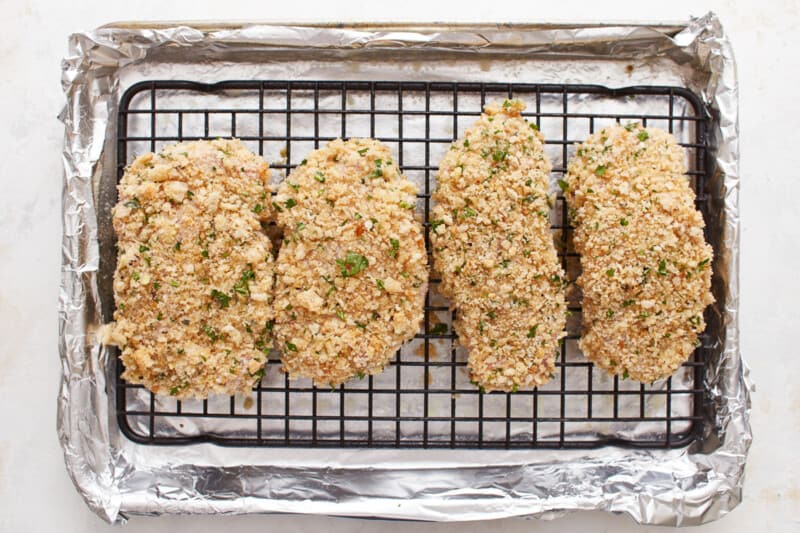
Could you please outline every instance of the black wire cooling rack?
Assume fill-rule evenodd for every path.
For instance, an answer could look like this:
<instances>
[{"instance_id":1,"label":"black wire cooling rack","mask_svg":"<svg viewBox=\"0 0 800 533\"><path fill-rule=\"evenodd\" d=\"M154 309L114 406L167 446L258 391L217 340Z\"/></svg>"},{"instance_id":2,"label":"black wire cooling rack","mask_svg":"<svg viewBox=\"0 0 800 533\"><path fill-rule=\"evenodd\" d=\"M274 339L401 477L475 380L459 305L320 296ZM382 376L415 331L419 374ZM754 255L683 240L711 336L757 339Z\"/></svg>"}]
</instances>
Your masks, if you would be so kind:
<instances>
[{"instance_id":1,"label":"black wire cooling rack","mask_svg":"<svg viewBox=\"0 0 800 533\"><path fill-rule=\"evenodd\" d=\"M613 445L661 448L685 446L702 432L701 408L705 399L704 370L713 332L707 330L694 354L672 378L648 386L609 376L589 363L576 348L580 332L580 294L575 286L568 295L572 314L553 381L533 391L483 393L468 382L465 351L457 346L448 304L437 292L438 279L432 279L426 300L424 329L400 350L382 374L350 382L335 389L315 388L307 380L291 381L281 372L277 354L269 360L265 377L248 398L214 398L204 401L180 401L155 395L120 378L121 364L117 364L116 405L119 427L128 438L146 444L180 444L204 442L238 446L453 448L586 448ZM236 136L269 162L277 183L311 151L333 138L375 137L390 146L403 172L419 185L417 212L427 222L438 161L451 142L474 122L484 103L517 96L527 103L526 117L545 133L547 154L553 163L552 184L563 175L569 157L589 133L615 122L638 121L670 131L686 149L688 170L701 212L708 218L706 184L711 168L708 114L697 96L684 88L639 86L613 90L601 86L480 83L328 81L228 81L210 85L186 81L147 81L130 87L120 101L118 124L118 177L136 156L174 142ZM558 195L551 221L565 271L573 281L579 272L578 257L570 245L566 202Z\"/></svg>"}]
</instances>

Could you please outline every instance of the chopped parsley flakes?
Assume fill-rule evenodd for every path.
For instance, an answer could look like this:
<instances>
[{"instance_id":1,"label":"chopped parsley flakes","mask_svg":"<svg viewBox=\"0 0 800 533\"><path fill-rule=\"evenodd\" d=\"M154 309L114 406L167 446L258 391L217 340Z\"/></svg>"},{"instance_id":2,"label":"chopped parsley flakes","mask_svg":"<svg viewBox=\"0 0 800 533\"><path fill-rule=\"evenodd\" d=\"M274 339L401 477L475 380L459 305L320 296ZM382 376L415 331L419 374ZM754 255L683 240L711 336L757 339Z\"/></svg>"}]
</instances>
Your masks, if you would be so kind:
<instances>
[{"instance_id":1,"label":"chopped parsley flakes","mask_svg":"<svg viewBox=\"0 0 800 533\"><path fill-rule=\"evenodd\" d=\"M216 301L220 308L227 308L230 302L231 296L223 292L216 289L213 289L209 295Z\"/></svg>"},{"instance_id":2,"label":"chopped parsley flakes","mask_svg":"<svg viewBox=\"0 0 800 533\"><path fill-rule=\"evenodd\" d=\"M388 253L391 257L396 258L397 258L399 251L399 239L389 238L391 247Z\"/></svg>"},{"instance_id":3,"label":"chopped parsley flakes","mask_svg":"<svg viewBox=\"0 0 800 533\"><path fill-rule=\"evenodd\" d=\"M210 338L212 342L214 342L219 339L219 335L217 331L213 328L205 324L201 326L201 328L206 335Z\"/></svg>"},{"instance_id":4,"label":"chopped parsley flakes","mask_svg":"<svg viewBox=\"0 0 800 533\"><path fill-rule=\"evenodd\" d=\"M254 280L256 276L252 270L248 269L242 275L239 279L234 286L233 291L240 294L245 295L250 295L249 281Z\"/></svg>"},{"instance_id":5,"label":"chopped parsley flakes","mask_svg":"<svg viewBox=\"0 0 800 533\"><path fill-rule=\"evenodd\" d=\"M348 252L344 260L338 259L337 258L336 263L340 268L340 272L343 277L353 277L365 269L369 264L367 258L355 252Z\"/></svg>"},{"instance_id":6,"label":"chopped parsley flakes","mask_svg":"<svg viewBox=\"0 0 800 533\"><path fill-rule=\"evenodd\" d=\"M432 335L443 335L447 333L448 332L448 328L447 324L442 323L438 323L440 324L436 324L433 328L431 328L429 333Z\"/></svg>"},{"instance_id":7,"label":"chopped parsley flakes","mask_svg":"<svg viewBox=\"0 0 800 533\"><path fill-rule=\"evenodd\" d=\"M431 231L435 231L437 227L445 223L441 220L431 220L429 224Z\"/></svg>"}]
</instances>

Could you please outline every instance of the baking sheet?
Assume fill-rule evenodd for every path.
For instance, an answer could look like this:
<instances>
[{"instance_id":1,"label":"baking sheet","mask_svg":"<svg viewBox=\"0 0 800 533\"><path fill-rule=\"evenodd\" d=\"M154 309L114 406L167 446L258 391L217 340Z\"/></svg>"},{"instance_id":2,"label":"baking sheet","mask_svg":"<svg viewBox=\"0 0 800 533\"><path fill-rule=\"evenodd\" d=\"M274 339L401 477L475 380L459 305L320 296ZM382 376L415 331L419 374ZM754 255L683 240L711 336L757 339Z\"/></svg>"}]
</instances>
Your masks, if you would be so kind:
<instances>
[{"instance_id":1,"label":"baking sheet","mask_svg":"<svg viewBox=\"0 0 800 533\"><path fill-rule=\"evenodd\" d=\"M65 124L64 261L60 311L61 353L64 376L59 397L59 434L70 474L90 507L108 521L124 521L127 514L293 512L433 520L468 520L594 508L628 512L638 522L691 525L723 515L740 501L743 466L750 439L748 386L738 350L738 150L735 71L731 49L716 17L709 15L678 26L509 26L411 27L391 26L347 28L247 25L218 28L174 25L157 28L118 25L72 36L63 79L68 102L61 117ZM699 442L679 450L629 450L610 447L591 452L557 450L502 451L243 449L196 445L178 449L136 445L119 433L113 398L113 363L110 350L98 345L94 331L110 315L100 244L113 239L108 223L115 175L115 114L121 93L138 80L173 78L211 82L229 79L398 79L600 84L614 87L640 84L684 86L702 96L713 115L716 172L712 181L712 204L718 214L708 228L715 239L715 290L724 296L716 318L723 324L706 382L711 400L704 408L706 433Z\"/></svg>"}]
</instances>

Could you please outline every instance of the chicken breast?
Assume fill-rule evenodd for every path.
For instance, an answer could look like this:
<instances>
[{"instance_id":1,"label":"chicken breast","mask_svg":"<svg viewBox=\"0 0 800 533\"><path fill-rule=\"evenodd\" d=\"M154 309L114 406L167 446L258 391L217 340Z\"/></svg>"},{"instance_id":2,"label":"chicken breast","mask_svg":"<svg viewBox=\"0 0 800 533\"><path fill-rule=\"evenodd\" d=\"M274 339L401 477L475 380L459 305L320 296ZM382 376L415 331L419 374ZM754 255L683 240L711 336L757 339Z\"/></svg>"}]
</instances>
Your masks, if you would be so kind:
<instances>
[{"instance_id":1,"label":"chicken breast","mask_svg":"<svg viewBox=\"0 0 800 533\"><path fill-rule=\"evenodd\" d=\"M472 380L486 390L513 391L545 384L553 375L561 337L565 336L566 306L563 288L565 278L556 252L550 227L549 174L551 167L544 153L542 133L520 116L525 106L518 99L487 105L478 122L452 145L440 164L430 233L436 269L442 276L441 290L457 311L455 328L460 340L469 350L468 363Z\"/></svg>"},{"instance_id":2,"label":"chicken breast","mask_svg":"<svg viewBox=\"0 0 800 533\"><path fill-rule=\"evenodd\" d=\"M353 139L348 141L336 140L309 155L280 186L275 201L278 223L286 231L277 262L275 334L285 370L291 378L308 377L318 386L337 386L351 377L379 373L403 343L418 332L423 315L424 297L427 287L427 261L421 224L414 217L416 187L401 174L386 145L371 139Z\"/></svg>"},{"instance_id":3,"label":"chicken breast","mask_svg":"<svg viewBox=\"0 0 800 533\"><path fill-rule=\"evenodd\" d=\"M671 135L661 130L633 124L625 127L614 125L592 135L579 148L568 169L566 195L575 227L574 244L581 257L582 273L578 281L583 290L583 332L580 346L586 357L609 372L643 382L649 382L670 376L693 352L700 332L705 329L704 308L714 301L710 291L712 250L703 238L704 221L694 205L695 195L685 174L684 152Z\"/></svg>"},{"instance_id":4,"label":"chicken breast","mask_svg":"<svg viewBox=\"0 0 800 533\"><path fill-rule=\"evenodd\" d=\"M165 148L160 154L143 154L126 170L118 186L119 200L113 211L113 224L117 235L118 261L114 279L115 322L109 330L109 342L120 345L125 381L143 384L154 393L184 398L205 398L214 392L228 395L249 390L263 375L266 358L271 347L273 272L272 245L259 224L271 215L267 164L237 140L217 140L179 144Z\"/></svg>"}]
</instances>

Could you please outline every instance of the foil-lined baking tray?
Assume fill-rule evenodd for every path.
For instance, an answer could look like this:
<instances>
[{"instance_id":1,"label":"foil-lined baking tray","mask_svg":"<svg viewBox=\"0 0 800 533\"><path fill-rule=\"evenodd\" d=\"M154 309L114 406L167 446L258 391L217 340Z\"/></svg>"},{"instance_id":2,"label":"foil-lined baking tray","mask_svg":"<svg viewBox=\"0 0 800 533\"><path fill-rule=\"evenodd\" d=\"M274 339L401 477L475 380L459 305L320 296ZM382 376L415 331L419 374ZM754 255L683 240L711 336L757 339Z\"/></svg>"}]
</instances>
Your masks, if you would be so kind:
<instances>
[{"instance_id":1,"label":"foil-lined baking tray","mask_svg":"<svg viewBox=\"0 0 800 533\"><path fill-rule=\"evenodd\" d=\"M469 520L511 516L553 516L553 510L598 509L627 512L637 521L664 524L694 524L720 517L740 501L744 462L750 441L748 381L738 350L738 147L735 68L730 47L717 19L712 14L680 25L406 26L391 25L336 27L233 24L224 26L119 24L72 36L62 78L68 102L61 117L65 124L64 255L60 312L61 352L64 376L59 397L58 429L70 474L90 507L108 521L124 521L128 514L293 512L431 520ZM426 110L450 103L430 98L431 88L459 86L521 91L533 84L540 99L546 86L673 87L698 96L707 130L686 128L688 108L676 111L676 136L690 147L705 149L702 162L689 161L690 170L706 165L704 191L708 236L715 249L714 291L718 303L710 310L713 333L705 340L704 373L685 372L673 378L675 388L703 389L692 405L676 402L672 409L691 409L698 433L678 448L642 449L608 446L586 451L563 446L565 411L562 394L560 445L551 450L520 446L497 449L373 449L369 440L361 448L221 447L209 443L164 447L150 445L155 433L167 439L196 435L248 435L240 420L164 417L157 428L153 417L119 416L175 409L137 388L129 392L117 378L114 351L100 345L95 332L111 315L109 277L113 269L113 238L109 221L118 171L136 151L153 150L177 126L167 113L150 123L150 135L140 119L153 117L155 85L170 80L191 80L203 86L226 80L288 80L302 91L303 81L316 80L313 106L327 105L318 80L355 84L349 97L359 99L358 81L375 91L375 80L405 85L411 107L423 88ZM658 116L655 98L621 104L563 93L563 106L605 106L609 120L633 114ZM248 132L244 121L233 134L251 140L273 165L276 181L297 162L262 130ZM246 111L241 92L209 92L201 107ZM197 108L198 94L175 92L160 94L160 110ZM647 423L612 428L630 441L656 431ZM469 121L445 131L426 130L426 139L456 137ZM557 169L567 157L567 138L550 155ZM546 129L548 112L537 106L529 115ZM593 436L600 431L591 424L574 432ZM308 395L293 408L309 412ZM426 149L426 171L438 158ZM180 137L191 138L190 126L181 123ZM137 102L135 88L151 86ZM640 403L642 413L660 406ZM490 420L503 419L502 405ZM323 138L315 121L316 144ZM206 116L205 131L215 126Z\"/></svg>"}]
</instances>

